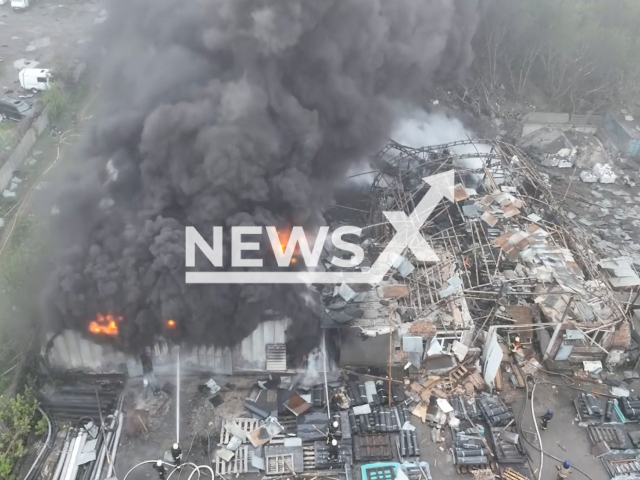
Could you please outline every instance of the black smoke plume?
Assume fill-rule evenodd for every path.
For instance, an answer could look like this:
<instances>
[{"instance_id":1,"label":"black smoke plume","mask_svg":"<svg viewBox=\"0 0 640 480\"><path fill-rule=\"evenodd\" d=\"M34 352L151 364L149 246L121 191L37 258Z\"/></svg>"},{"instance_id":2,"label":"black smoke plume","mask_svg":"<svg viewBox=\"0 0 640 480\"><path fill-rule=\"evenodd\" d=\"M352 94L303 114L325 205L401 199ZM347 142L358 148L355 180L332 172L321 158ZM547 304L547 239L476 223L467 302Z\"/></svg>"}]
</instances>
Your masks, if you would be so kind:
<instances>
[{"instance_id":1,"label":"black smoke plume","mask_svg":"<svg viewBox=\"0 0 640 480\"><path fill-rule=\"evenodd\" d=\"M184 226L194 226L201 232L210 232L213 225L300 225L313 228L323 224L322 211L331 201L332 184L354 163L383 145L392 125L395 102L417 102L427 86L459 76L473 59L470 45L479 17L480 0L121 0L110 4L108 19L98 39L102 74L100 87L102 112L85 140L84 164L60 199L57 235L60 247L45 296L45 308L57 326L85 330L98 312L122 315L119 347L133 351L151 343L155 335L177 335L184 342L232 345L243 338L271 313L292 317L291 339L317 335L317 307L302 286L272 285L185 285ZM166 332L167 319L177 320L178 333Z\"/></svg>"}]
</instances>

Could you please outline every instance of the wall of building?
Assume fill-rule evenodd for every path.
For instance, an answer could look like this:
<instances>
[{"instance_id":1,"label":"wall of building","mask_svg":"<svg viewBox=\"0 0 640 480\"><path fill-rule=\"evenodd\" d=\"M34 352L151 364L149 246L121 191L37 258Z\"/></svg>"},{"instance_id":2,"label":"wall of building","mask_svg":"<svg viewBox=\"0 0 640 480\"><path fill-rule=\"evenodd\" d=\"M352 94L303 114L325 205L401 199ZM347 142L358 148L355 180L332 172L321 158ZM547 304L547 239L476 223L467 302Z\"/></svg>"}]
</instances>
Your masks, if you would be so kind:
<instances>
[{"instance_id":1,"label":"wall of building","mask_svg":"<svg viewBox=\"0 0 640 480\"><path fill-rule=\"evenodd\" d=\"M254 331L239 344L232 348L208 347L204 346L191 348L172 345L161 339L151 349L153 365L155 374L173 373L179 352L181 365L185 372L206 372L218 374L234 374L266 371L266 345L271 344L286 344L286 330L290 323L289 318L262 322ZM142 375L142 365L139 357L123 354L110 345L100 345L76 331L66 330L53 339L49 348L42 352L49 367L52 371L62 372L70 370L77 370L92 373L108 373L121 372L133 377Z\"/></svg>"},{"instance_id":2,"label":"wall of building","mask_svg":"<svg viewBox=\"0 0 640 480\"><path fill-rule=\"evenodd\" d=\"M525 116L522 136L524 136L542 128L553 127L563 131L575 130L585 133L595 133L598 129L602 127L604 120L604 115L573 115L566 113L538 112L531 112Z\"/></svg>"},{"instance_id":3,"label":"wall of building","mask_svg":"<svg viewBox=\"0 0 640 480\"><path fill-rule=\"evenodd\" d=\"M27 131L5 163L0 168L0 191L5 189L9 184L14 172L16 171L27 157L38 137L46 128L50 124L46 107L37 119L33 123Z\"/></svg>"}]
</instances>

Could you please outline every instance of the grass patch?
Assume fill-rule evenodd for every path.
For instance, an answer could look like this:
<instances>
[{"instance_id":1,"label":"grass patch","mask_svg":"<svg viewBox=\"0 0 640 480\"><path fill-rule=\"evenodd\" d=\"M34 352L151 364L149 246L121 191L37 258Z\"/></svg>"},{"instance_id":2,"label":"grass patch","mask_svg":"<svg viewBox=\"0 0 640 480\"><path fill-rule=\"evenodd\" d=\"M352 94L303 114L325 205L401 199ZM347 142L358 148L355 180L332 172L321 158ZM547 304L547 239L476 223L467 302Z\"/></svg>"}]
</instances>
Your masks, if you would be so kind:
<instances>
[{"instance_id":1,"label":"grass patch","mask_svg":"<svg viewBox=\"0 0 640 480\"><path fill-rule=\"evenodd\" d=\"M12 122L8 120L3 120L5 121L0 122L0 151L4 151L8 149L13 149L17 144L16 133L16 127L17 123Z\"/></svg>"},{"instance_id":2,"label":"grass patch","mask_svg":"<svg viewBox=\"0 0 640 480\"><path fill-rule=\"evenodd\" d=\"M39 434L46 431L38 420L38 403L35 391L35 381L32 378L28 379L23 392L0 405L0 422L4 426L3 431L0 435L0 478L8 480L18 479L13 473L15 469L17 462L27 454L27 444L29 436L35 427Z\"/></svg>"},{"instance_id":3,"label":"grass patch","mask_svg":"<svg viewBox=\"0 0 640 480\"><path fill-rule=\"evenodd\" d=\"M69 95L65 90L64 86L59 82L54 82L49 89L44 92L42 99L48 109L48 113L50 120L55 121L59 119L68 109L70 106L71 100Z\"/></svg>"}]
</instances>

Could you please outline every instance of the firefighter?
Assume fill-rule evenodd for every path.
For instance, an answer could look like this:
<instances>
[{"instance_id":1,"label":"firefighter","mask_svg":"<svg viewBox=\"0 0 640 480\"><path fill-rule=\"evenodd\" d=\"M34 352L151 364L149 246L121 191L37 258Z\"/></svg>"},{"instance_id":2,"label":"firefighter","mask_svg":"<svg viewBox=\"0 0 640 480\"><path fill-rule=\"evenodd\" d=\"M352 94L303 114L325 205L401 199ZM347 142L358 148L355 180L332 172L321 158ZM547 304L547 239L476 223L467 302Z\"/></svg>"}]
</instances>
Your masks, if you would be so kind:
<instances>
[{"instance_id":1,"label":"firefighter","mask_svg":"<svg viewBox=\"0 0 640 480\"><path fill-rule=\"evenodd\" d=\"M174 460L176 466L179 466L181 463L181 457L182 451L178 443L174 443L171 448L171 454Z\"/></svg>"},{"instance_id":2,"label":"firefighter","mask_svg":"<svg viewBox=\"0 0 640 480\"><path fill-rule=\"evenodd\" d=\"M329 461L338 461L339 457L339 451L338 442L336 438L336 434L339 428L339 422L335 420L329 424L328 435L327 433L326 442L329 448L329 453L328 457Z\"/></svg>"},{"instance_id":3,"label":"firefighter","mask_svg":"<svg viewBox=\"0 0 640 480\"><path fill-rule=\"evenodd\" d=\"M336 420L335 420L330 424L329 429L330 434L334 435L335 436L339 430L339 422Z\"/></svg>"},{"instance_id":4,"label":"firefighter","mask_svg":"<svg viewBox=\"0 0 640 480\"><path fill-rule=\"evenodd\" d=\"M540 417L541 419L541 428L542 430L546 430L549 422L552 420L553 416L553 410L549 409L544 415Z\"/></svg>"},{"instance_id":5,"label":"firefighter","mask_svg":"<svg viewBox=\"0 0 640 480\"><path fill-rule=\"evenodd\" d=\"M520 343L520 339L517 335L514 339L514 340L511 345L511 351L514 353L518 351L518 350L522 348L522 344Z\"/></svg>"},{"instance_id":6,"label":"firefighter","mask_svg":"<svg viewBox=\"0 0 640 480\"><path fill-rule=\"evenodd\" d=\"M332 438L329 444L329 461L332 461L337 462L339 459L339 450L338 443L337 439L333 438Z\"/></svg>"},{"instance_id":7,"label":"firefighter","mask_svg":"<svg viewBox=\"0 0 640 480\"><path fill-rule=\"evenodd\" d=\"M166 480L166 469L164 465L162 460L158 460L153 466L154 469L158 472L159 478L161 480Z\"/></svg>"},{"instance_id":8,"label":"firefighter","mask_svg":"<svg viewBox=\"0 0 640 480\"><path fill-rule=\"evenodd\" d=\"M557 476L557 480L563 480L567 478L569 474L573 473L572 472L570 468L571 466L569 461L568 460L564 462L562 466L556 466L558 472Z\"/></svg>"}]
</instances>

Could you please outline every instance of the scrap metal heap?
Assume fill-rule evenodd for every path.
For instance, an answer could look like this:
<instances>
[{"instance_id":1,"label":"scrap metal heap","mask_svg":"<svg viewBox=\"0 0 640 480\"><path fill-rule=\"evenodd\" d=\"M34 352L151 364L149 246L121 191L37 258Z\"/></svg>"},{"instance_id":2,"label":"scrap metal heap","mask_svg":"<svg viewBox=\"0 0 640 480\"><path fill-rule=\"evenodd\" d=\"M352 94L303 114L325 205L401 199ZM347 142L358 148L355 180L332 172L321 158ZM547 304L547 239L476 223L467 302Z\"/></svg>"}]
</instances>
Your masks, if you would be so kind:
<instances>
[{"instance_id":1,"label":"scrap metal heap","mask_svg":"<svg viewBox=\"0 0 640 480\"><path fill-rule=\"evenodd\" d=\"M388 382L376 382L353 374L339 379L333 375L333 382L311 385L291 384L291 377L287 376L258 383L243 404L247 411L244 417L222 419L221 432L215 459L215 472L220 476L262 472L268 476L317 476L325 472L348 479L353 478L353 465L384 460L389 461L397 459L404 461L403 468L408 478L418 480L423 472L429 472L429 463L419 461L420 447L407 405L412 400L405 395L402 382L395 382L390 389Z\"/></svg>"},{"instance_id":2,"label":"scrap metal heap","mask_svg":"<svg viewBox=\"0 0 640 480\"><path fill-rule=\"evenodd\" d=\"M368 209L347 207L346 211L362 213L364 262L355 268L366 272L397 233L384 212L404 212L408 217L432 187L422 179L453 170L452 201L443 197L419 231L434 252L417 259L410 245L379 284L345 284L329 288L316 285L311 288L322 312L322 347L308 355L305 374L292 377L283 354L279 362L265 362L266 370L280 373L257 383L243 404L244 411L222 419L215 457L209 467L217 475L259 474L273 477L352 478L357 468L363 480L431 480L429 463L422 461L417 419L431 427L431 442L446 444L459 473L473 473L477 480L500 477L509 480L532 479L518 418L497 392L528 388L529 380L545 369L572 373L593 364L614 366L624 363L630 343L629 305L619 302L621 292L631 301L640 282L632 264L624 258L607 259L597 247L598 239L564 214L561 202L519 149L506 143L470 140L416 149L390 142L372 162L377 172L367 198ZM57 419L91 415L95 421L73 428L56 464L67 472L67 451L83 454L81 460L73 459L67 478L103 479L103 469L111 473L124 418L120 389L82 388L83 399L67 404L66 390L46 395L46 404ZM575 397L576 409L611 476L640 471L637 453L627 448L640 445L638 436L627 439L623 423L640 421L640 399L631 397L603 403L588 392ZM217 408L225 399L213 378L201 388L214 396L208 400ZM128 414L148 433L142 409ZM321 264L332 270L328 255L340 255L339 251L324 251ZM165 401L155 411L160 411L174 393L158 396ZM332 228L344 221L338 214Z\"/></svg>"},{"instance_id":3,"label":"scrap metal heap","mask_svg":"<svg viewBox=\"0 0 640 480\"><path fill-rule=\"evenodd\" d=\"M419 231L435 251L433 257L417 259L410 247L398 257L380 285L342 285L332 291L322 291L326 314L323 325L336 341L341 367L372 367L379 374L405 381L410 412L432 427L432 442L443 442L442 431L447 424L452 430L452 456L460 472L498 470L504 478L526 478L530 473L514 414L498 397L487 392L526 387L527 379L543 369L581 375L585 361L615 366L625 363L630 345L629 304L620 303L621 293L632 299L640 282L630 259L609 257L598 246L600 239L564 214L563 199L555 197L547 180L536 172L527 156L516 147L502 142L470 140L416 149L390 142L372 162L378 170L370 192L370 207L363 223L362 246L367 254L361 269L371 265L397 232L388 219L388 212L403 212L408 218L431 188L425 178L450 170L454 170L453 203L443 198ZM620 406L633 412L628 401Z\"/></svg>"},{"instance_id":4,"label":"scrap metal heap","mask_svg":"<svg viewBox=\"0 0 640 480\"><path fill-rule=\"evenodd\" d=\"M454 202L442 199L419 231L435 251L431 259L417 260L410 248L394 262L394 267L380 286L343 285L334 291L323 292L327 316L324 327L341 328L350 348L341 348L341 365L358 365L348 350L353 347L348 329L358 329L361 336L370 337L393 331L394 364L410 364L416 368L424 367L434 353L454 353L460 362L478 339L485 339L483 361L496 338L490 333L497 330L499 341L508 345L515 336L520 336L525 350L540 349L548 369L569 369L569 361L580 364L584 360L601 360L613 365L623 364L630 339L626 308L615 295L621 290L635 288L636 272L623 260L598 257L597 238L564 214L561 199L556 199L544 179L531 167L526 155L514 146L498 142L469 140L417 149L390 142L372 163L379 169L370 191L370 210L363 228L363 246L367 254L362 266L370 265L396 233L384 212L402 211L408 216L430 189L424 178L449 170L455 173ZM494 385L496 375L483 369L485 379L490 386ZM476 158L482 158L480 169L465 167ZM423 350L417 337L430 341ZM460 150L471 153L455 154Z\"/></svg>"}]
</instances>

